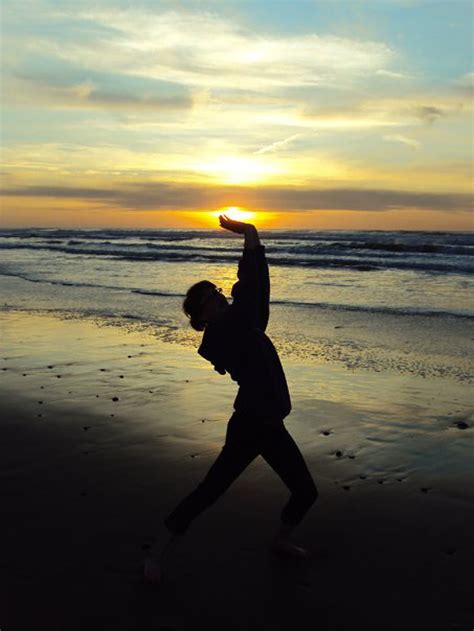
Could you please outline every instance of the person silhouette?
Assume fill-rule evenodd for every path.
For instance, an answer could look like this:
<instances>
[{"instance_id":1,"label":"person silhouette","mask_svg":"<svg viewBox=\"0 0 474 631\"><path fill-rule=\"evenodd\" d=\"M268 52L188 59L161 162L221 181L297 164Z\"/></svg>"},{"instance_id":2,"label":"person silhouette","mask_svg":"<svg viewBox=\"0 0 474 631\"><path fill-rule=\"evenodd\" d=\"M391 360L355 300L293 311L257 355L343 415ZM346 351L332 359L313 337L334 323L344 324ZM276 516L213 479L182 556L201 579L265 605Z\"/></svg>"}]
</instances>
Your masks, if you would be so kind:
<instances>
[{"instance_id":1,"label":"person silhouette","mask_svg":"<svg viewBox=\"0 0 474 631\"><path fill-rule=\"evenodd\" d=\"M144 565L144 577L147 582L158 583L162 580L165 559L187 531L192 521L219 498L257 456L261 455L280 477L292 494L281 511L279 527L270 545L270 550L276 553L303 558L307 557L307 550L291 541L291 535L318 497L318 490L298 447L284 425L284 418L291 412L291 402L285 375L276 349L265 332L269 317L270 281L264 246L254 225L234 220L225 215L220 215L219 220L222 228L244 236L244 249L238 265L237 280L231 292L234 301L230 304L217 286L205 279L189 287L182 305L193 329L204 331L198 353L213 365L214 369L221 374L229 374L239 387L234 403L234 411L227 425L225 442L220 453L204 478L192 492L182 500L163 521L167 537L159 538L151 549Z\"/></svg>"}]
</instances>

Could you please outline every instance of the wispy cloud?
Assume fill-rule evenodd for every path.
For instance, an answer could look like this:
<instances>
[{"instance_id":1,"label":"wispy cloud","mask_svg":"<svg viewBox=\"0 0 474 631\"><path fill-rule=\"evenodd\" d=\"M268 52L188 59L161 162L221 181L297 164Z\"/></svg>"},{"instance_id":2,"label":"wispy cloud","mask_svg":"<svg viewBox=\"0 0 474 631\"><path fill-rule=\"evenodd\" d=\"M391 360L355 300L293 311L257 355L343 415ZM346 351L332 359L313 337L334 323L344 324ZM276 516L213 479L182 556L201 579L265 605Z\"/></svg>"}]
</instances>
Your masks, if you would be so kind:
<instances>
[{"instance_id":1,"label":"wispy cloud","mask_svg":"<svg viewBox=\"0 0 474 631\"><path fill-rule=\"evenodd\" d=\"M407 79L412 78L408 75L404 73L396 72L385 69L378 69L375 73L376 75L385 77L393 79Z\"/></svg>"},{"instance_id":2,"label":"wispy cloud","mask_svg":"<svg viewBox=\"0 0 474 631\"><path fill-rule=\"evenodd\" d=\"M271 152L275 152L282 149L286 147L292 143L302 135L300 134L295 134L280 141L276 141L270 144L266 145L254 152L256 155L263 154Z\"/></svg>"},{"instance_id":3,"label":"wispy cloud","mask_svg":"<svg viewBox=\"0 0 474 631\"><path fill-rule=\"evenodd\" d=\"M401 134L390 134L385 136L384 134L383 139L390 142L396 142L401 143L416 149L420 147L420 143L416 140L412 138L407 137Z\"/></svg>"},{"instance_id":4,"label":"wispy cloud","mask_svg":"<svg viewBox=\"0 0 474 631\"><path fill-rule=\"evenodd\" d=\"M333 84L352 82L353 78L391 64L396 57L396 51L385 43L378 41L365 41L328 35L306 34L297 36L279 35L262 35L214 13L199 11L167 11L159 13L136 9L122 10L108 10L77 11L63 12L69 19L86 21L107 30L107 37L101 36L86 45L80 39L63 41L60 46L44 37L33 45L39 50L80 64L84 67L105 70L120 68L127 74L163 79L195 87L233 88L237 84L242 88L260 91L271 88L305 85Z\"/></svg>"}]
</instances>

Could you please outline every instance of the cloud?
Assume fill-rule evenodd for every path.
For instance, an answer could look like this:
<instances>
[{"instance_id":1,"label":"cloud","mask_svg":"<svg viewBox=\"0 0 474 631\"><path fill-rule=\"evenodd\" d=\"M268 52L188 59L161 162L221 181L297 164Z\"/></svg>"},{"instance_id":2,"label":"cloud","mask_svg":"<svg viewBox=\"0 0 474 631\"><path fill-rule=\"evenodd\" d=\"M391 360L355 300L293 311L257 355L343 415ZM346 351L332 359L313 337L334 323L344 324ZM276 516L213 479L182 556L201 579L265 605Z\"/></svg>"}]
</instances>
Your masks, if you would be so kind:
<instances>
[{"instance_id":1,"label":"cloud","mask_svg":"<svg viewBox=\"0 0 474 631\"><path fill-rule=\"evenodd\" d=\"M414 115L418 118L424 122L431 124L435 122L439 118L444 115L444 111L438 107L430 105L421 105L414 108Z\"/></svg>"},{"instance_id":2,"label":"cloud","mask_svg":"<svg viewBox=\"0 0 474 631\"><path fill-rule=\"evenodd\" d=\"M384 69L379 69L374 73L377 75L395 79L407 79L411 77L407 74L395 72Z\"/></svg>"},{"instance_id":3,"label":"cloud","mask_svg":"<svg viewBox=\"0 0 474 631\"><path fill-rule=\"evenodd\" d=\"M466 73L454 81L454 85L463 93L469 95L467 96L472 96L474 89L474 72Z\"/></svg>"},{"instance_id":4,"label":"cloud","mask_svg":"<svg viewBox=\"0 0 474 631\"><path fill-rule=\"evenodd\" d=\"M398 142L406 145L416 149L420 147L420 143L416 140L399 134L392 134L383 136L383 139L390 142Z\"/></svg>"},{"instance_id":5,"label":"cloud","mask_svg":"<svg viewBox=\"0 0 474 631\"><path fill-rule=\"evenodd\" d=\"M224 205L231 199L234 204L257 210L281 211L326 210L372 211L378 212L396 209L420 209L444 211L465 211L472 210L472 196L467 194L391 190L387 189L308 189L292 187L246 187L187 185L166 182L154 183L141 182L129 185L120 189L68 187L52 186L30 186L7 189L2 193L6 196L21 197L39 197L86 200L102 202L109 207L146 210L202 210L215 208Z\"/></svg>"},{"instance_id":6,"label":"cloud","mask_svg":"<svg viewBox=\"0 0 474 631\"><path fill-rule=\"evenodd\" d=\"M348 128L389 127L403 127L423 124L431 125L442 118L466 115L472 111L472 102L464 101L454 94L441 92L437 94L424 93L414 94L406 94L389 97L357 98L353 96L346 98L343 105L333 100L325 104L311 105L304 105L301 110L301 117L312 121L314 128L323 127L343 130Z\"/></svg>"},{"instance_id":7,"label":"cloud","mask_svg":"<svg viewBox=\"0 0 474 631\"><path fill-rule=\"evenodd\" d=\"M138 86L130 85L130 79L116 74L113 82L109 79L104 85L100 85L101 78L94 80L86 77L73 83L64 75L59 77L21 73L7 80L7 89L6 99L14 102L31 106L32 98L36 107L40 106L79 109L101 109L133 111L180 110L193 108L193 101L190 92L181 86L161 86L159 81L151 81L143 82Z\"/></svg>"},{"instance_id":8,"label":"cloud","mask_svg":"<svg viewBox=\"0 0 474 631\"><path fill-rule=\"evenodd\" d=\"M300 134L295 134L285 139L280 141L276 141L270 144L265 146L254 152L257 155L272 152L274 152L286 147L292 143L302 135Z\"/></svg>"},{"instance_id":9,"label":"cloud","mask_svg":"<svg viewBox=\"0 0 474 631\"><path fill-rule=\"evenodd\" d=\"M138 9L101 9L88 11L59 11L55 14L78 24L79 34L85 30L85 23L97 30L97 38L84 44L80 37L68 37L59 43L44 37L31 45L32 49L79 64L86 68L105 71L120 69L124 74L166 80L194 87L234 88L237 84L241 89L253 89L259 92L272 88L305 85L351 83L355 77L365 75L391 63L397 56L395 50L383 42L361 40L309 33L296 36L257 33L217 14L203 11L165 11L160 13Z\"/></svg>"}]
</instances>

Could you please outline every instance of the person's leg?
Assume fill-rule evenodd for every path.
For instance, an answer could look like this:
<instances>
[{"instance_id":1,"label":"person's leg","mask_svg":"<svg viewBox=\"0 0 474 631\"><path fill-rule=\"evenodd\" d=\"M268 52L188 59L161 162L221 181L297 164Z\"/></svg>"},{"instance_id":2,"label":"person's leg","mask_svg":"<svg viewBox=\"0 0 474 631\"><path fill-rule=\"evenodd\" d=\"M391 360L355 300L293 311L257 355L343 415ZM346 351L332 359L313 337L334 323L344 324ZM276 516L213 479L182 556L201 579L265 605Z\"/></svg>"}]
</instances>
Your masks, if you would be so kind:
<instances>
[{"instance_id":1,"label":"person's leg","mask_svg":"<svg viewBox=\"0 0 474 631\"><path fill-rule=\"evenodd\" d=\"M266 427L265 438L262 442L261 455L279 476L291 492L291 496L281 512L281 525L275 537L273 546L276 551L280 550L298 556L306 556L305 550L296 546L290 542L291 533L302 520L318 496L318 491L307 465L297 445L282 422Z\"/></svg>"},{"instance_id":2,"label":"person's leg","mask_svg":"<svg viewBox=\"0 0 474 631\"><path fill-rule=\"evenodd\" d=\"M217 500L230 486L246 468L259 455L259 445L257 441L252 440L252 436L242 422L241 418L233 415L228 425L225 443L219 455L204 478L192 492L180 502L164 521L171 532L180 535L185 533L194 519Z\"/></svg>"},{"instance_id":3,"label":"person's leg","mask_svg":"<svg viewBox=\"0 0 474 631\"><path fill-rule=\"evenodd\" d=\"M225 443L219 455L200 484L186 497L182 500L164 520L162 524L167 533L158 537L145 562L144 576L147 581L157 583L161 582L164 565L173 549L177 546L193 520L220 497L246 468L259 455L259 447L258 438L251 430L252 425L245 419L235 413L228 423Z\"/></svg>"}]
</instances>

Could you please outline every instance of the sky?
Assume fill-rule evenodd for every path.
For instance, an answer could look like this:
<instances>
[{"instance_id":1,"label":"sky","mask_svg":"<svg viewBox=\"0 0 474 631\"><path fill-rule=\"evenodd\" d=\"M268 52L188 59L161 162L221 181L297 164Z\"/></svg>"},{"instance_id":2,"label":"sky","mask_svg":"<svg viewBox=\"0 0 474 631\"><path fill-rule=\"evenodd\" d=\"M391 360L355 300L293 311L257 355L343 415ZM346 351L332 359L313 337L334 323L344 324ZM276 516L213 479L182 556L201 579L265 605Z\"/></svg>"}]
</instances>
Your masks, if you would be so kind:
<instances>
[{"instance_id":1,"label":"sky","mask_svg":"<svg viewBox=\"0 0 474 631\"><path fill-rule=\"evenodd\" d=\"M119 1L3 0L1 7L2 192L0 222L5 227L217 228L216 213L229 212L269 229L472 230L473 70L473 5L472 1L380 0L309 0Z\"/></svg>"}]
</instances>

